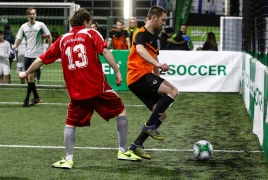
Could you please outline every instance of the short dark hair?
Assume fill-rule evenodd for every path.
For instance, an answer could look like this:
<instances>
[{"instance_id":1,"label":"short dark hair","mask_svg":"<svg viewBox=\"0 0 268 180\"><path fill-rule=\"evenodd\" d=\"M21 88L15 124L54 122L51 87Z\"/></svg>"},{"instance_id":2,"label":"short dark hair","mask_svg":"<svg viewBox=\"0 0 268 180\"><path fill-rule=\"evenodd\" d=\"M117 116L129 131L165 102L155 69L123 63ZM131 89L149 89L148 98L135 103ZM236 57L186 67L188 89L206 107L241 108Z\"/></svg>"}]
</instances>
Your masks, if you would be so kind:
<instances>
[{"instance_id":1,"label":"short dark hair","mask_svg":"<svg viewBox=\"0 0 268 180\"><path fill-rule=\"evenodd\" d=\"M0 30L0 34L4 34L4 31Z\"/></svg>"},{"instance_id":2,"label":"short dark hair","mask_svg":"<svg viewBox=\"0 0 268 180\"><path fill-rule=\"evenodd\" d=\"M94 21L90 24L95 24L96 27L98 27L98 22L96 21Z\"/></svg>"},{"instance_id":3,"label":"short dark hair","mask_svg":"<svg viewBox=\"0 0 268 180\"><path fill-rule=\"evenodd\" d=\"M37 13L37 12L36 8L32 7L31 7L27 9L26 12L26 17L30 12L31 10L35 10L36 15Z\"/></svg>"},{"instance_id":4,"label":"short dark hair","mask_svg":"<svg viewBox=\"0 0 268 180\"><path fill-rule=\"evenodd\" d=\"M179 41L183 40L182 35L183 35L182 31L178 30L178 32L177 32L175 37L173 38L175 41Z\"/></svg>"},{"instance_id":5,"label":"short dark hair","mask_svg":"<svg viewBox=\"0 0 268 180\"><path fill-rule=\"evenodd\" d=\"M92 19L91 13L84 8L80 8L80 9L76 11L70 19L69 22L72 28L73 27L78 26L82 26L84 23L85 20L88 24Z\"/></svg>"},{"instance_id":6,"label":"short dark hair","mask_svg":"<svg viewBox=\"0 0 268 180\"><path fill-rule=\"evenodd\" d=\"M169 27L168 26L165 30L166 33L173 33L174 32L173 28Z\"/></svg>"},{"instance_id":7,"label":"short dark hair","mask_svg":"<svg viewBox=\"0 0 268 180\"><path fill-rule=\"evenodd\" d=\"M159 6L154 6L150 8L148 13L147 16L149 20L150 20L153 15L156 15L159 19L160 15L161 17L163 13L166 13L167 15L167 12L163 7Z\"/></svg>"},{"instance_id":8,"label":"short dark hair","mask_svg":"<svg viewBox=\"0 0 268 180\"><path fill-rule=\"evenodd\" d=\"M122 24L123 25L124 25L124 21L121 19L119 19L115 22L121 22Z\"/></svg>"}]
</instances>

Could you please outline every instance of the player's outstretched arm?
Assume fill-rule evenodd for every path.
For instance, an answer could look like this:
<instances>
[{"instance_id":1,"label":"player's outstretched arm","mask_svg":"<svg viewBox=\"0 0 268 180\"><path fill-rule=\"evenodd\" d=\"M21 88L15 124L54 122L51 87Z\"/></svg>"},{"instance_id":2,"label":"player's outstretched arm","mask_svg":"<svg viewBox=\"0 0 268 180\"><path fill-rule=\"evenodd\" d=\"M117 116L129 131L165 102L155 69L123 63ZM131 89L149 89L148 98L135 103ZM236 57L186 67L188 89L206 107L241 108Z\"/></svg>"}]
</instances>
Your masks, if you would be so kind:
<instances>
[{"instance_id":1,"label":"player's outstretched arm","mask_svg":"<svg viewBox=\"0 0 268 180\"><path fill-rule=\"evenodd\" d=\"M38 58L35 59L35 60L27 70L28 71L22 72L19 73L19 78L26 78L30 73L34 72L42 66L43 64L42 60L38 57Z\"/></svg>"},{"instance_id":2,"label":"player's outstretched arm","mask_svg":"<svg viewBox=\"0 0 268 180\"><path fill-rule=\"evenodd\" d=\"M144 47L143 45L139 44L137 45L136 46L136 50L139 55L145 60L157 67L162 69L164 72L167 71L168 71L169 67L166 63L159 63L158 60L154 59L150 54Z\"/></svg>"},{"instance_id":3,"label":"player's outstretched arm","mask_svg":"<svg viewBox=\"0 0 268 180\"><path fill-rule=\"evenodd\" d=\"M48 36L48 49L49 49L52 43L52 38L51 34L49 35Z\"/></svg>"},{"instance_id":4,"label":"player's outstretched arm","mask_svg":"<svg viewBox=\"0 0 268 180\"><path fill-rule=\"evenodd\" d=\"M12 49L16 49L20 44L22 40L17 38L15 41L14 45L13 45Z\"/></svg>"},{"instance_id":5,"label":"player's outstretched arm","mask_svg":"<svg viewBox=\"0 0 268 180\"><path fill-rule=\"evenodd\" d=\"M109 39L108 38L107 44L107 48L110 48L111 42L113 40Z\"/></svg>"},{"instance_id":6,"label":"player's outstretched arm","mask_svg":"<svg viewBox=\"0 0 268 180\"><path fill-rule=\"evenodd\" d=\"M121 73L118 66L117 65L115 59L113 55L110 51L109 49L105 48L104 47L102 54L107 62L112 68L116 73L116 83L119 87L123 81Z\"/></svg>"},{"instance_id":7,"label":"player's outstretched arm","mask_svg":"<svg viewBox=\"0 0 268 180\"><path fill-rule=\"evenodd\" d=\"M153 72L156 76L160 76L160 71L158 67L156 66L153 67ZM159 62L158 58L155 59Z\"/></svg>"}]
</instances>

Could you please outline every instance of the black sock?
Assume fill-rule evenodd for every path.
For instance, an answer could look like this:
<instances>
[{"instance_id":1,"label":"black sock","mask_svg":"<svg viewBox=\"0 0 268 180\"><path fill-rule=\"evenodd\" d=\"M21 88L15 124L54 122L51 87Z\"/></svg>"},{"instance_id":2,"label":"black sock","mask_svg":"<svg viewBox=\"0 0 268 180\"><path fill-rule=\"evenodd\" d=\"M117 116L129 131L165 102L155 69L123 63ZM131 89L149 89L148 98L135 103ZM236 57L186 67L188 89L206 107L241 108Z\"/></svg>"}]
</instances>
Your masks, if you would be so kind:
<instances>
[{"instance_id":1,"label":"black sock","mask_svg":"<svg viewBox=\"0 0 268 180\"><path fill-rule=\"evenodd\" d=\"M165 95L157 102L157 104L149 119L146 123L147 126L155 125L157 120L158 120L160 116L161 116L174 100L172 97Z\"/></svg>"},{"instance_id":2,"label":"black sock","mask_svg":"<svg viewBox=\"0 0 268 180\"><path fill-rule=\"evenodd\" d=\"M158 119L158 121L157 119L155 126L156 124L156 130L162 123L162 121Z\"/></svg>"},{"instance_id":3,"label":"black sock","mask_svg":"<svg viewBox=\"0 0 268 180\"><path fill-rule=\"evenodd\" d=\"M144 141L149 137L149 135L143 132L142 131L138 137L134 142L135 145L143 145Z\"/></svg>"},{"instance_id":4,"label":"black sock","mask_svg":"<svg viewBox=\"0 0 268 180\"><path fill-rule=\"evenodd\" d=\"M34 97L34 99L38 99L39 97L39 96L36 89L35 83L32 83L32 90Z\"/></svg>"},{"instance_id":5,"label":"black sock","mask_svg":"<svg viewBox=\"0 0 268 180\"><path fill-rule=\"evenodd\" d=\"M30 96L32 89L31 83L29 81L27 87L27 92L25 100L24 99L25 102L29 101Z\"/></svg>"},{"instance_id":6,"label":"black sock","mask_svg":"<svg viewBox=\"0 0 268 180\"><path fill-rule=\"evenodd\" d=\"M37 71L36 69L36 77L39 82L41 75L41 71L40 67Z\"/></svg>"}]
</instances>

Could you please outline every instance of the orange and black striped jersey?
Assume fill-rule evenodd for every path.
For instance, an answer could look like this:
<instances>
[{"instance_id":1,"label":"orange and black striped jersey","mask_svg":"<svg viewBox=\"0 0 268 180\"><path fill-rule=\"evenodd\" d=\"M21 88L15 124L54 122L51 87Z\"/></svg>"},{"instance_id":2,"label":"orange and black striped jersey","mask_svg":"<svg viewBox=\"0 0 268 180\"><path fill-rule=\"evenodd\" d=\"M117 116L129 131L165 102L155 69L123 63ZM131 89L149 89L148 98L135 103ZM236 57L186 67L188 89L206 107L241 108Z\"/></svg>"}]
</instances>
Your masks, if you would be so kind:
<instances>
[{"instance_id":1,"label":"orange and black striped jersey","mask_svg":"<svg viewBox=\"0 0 268 180\"><path fill-rule=\"evenodd\" d=\"M156 58L159 53L159 51L157 43L158 36L158 32L155 32L155 34L151 34L145 27L142 27L134 33L133 42L133 44L131 48L130 53L128 57L128 61L127 66L128 66L127 77L127 84L129 85L135 82L139 79L144 75L150 73L152 73L154 65L150 63L144 59L137 53L136 49L136 45L143 45L152 57L156 59Z\"/></svg>"},{"instance_id":2,"label":"orange and black striped jersey","mask_svg":"<svg viewBox=\"0 0 268 180\"><path fill-rule=\"evenodd\" d=\"M122 50L127 50L128 48L126 41L126 38L130 36L129 35L127 31L128 30L123 30L120 32L119 32L114 29L112 29L109 34L109 38L111 38L113 45L113 49Z\"/></svg>"}]
</instances>

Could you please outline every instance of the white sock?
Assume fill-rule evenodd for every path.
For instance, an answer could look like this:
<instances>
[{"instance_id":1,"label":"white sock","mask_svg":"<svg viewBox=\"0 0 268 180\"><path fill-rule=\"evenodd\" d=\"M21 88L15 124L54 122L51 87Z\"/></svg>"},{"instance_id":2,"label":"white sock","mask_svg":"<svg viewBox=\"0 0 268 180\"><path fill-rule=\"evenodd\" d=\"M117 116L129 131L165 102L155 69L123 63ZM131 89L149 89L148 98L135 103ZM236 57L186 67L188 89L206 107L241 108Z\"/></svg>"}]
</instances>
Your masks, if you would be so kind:
<instances>
[{"instance_id":1,"label":"white sock","mask_svg":"<svg viewBox=\"0 0 268 180\"><path fill-rule=\"evenodd\" d=\"M125 152L127 151L127 147L126 143L128 128L128 121L127 116L118 116L117 118L117 122L116 124L118 135L119 149L120 151Z\"/></svg>"},{"instance_id":2,"label":"white sock","mask_svg":"<svg viewBox=\"0 0 268 180\"><path fill-rule=\"evenodd\" d=\"M73 155L69 155L64 159L67 161L72 161L73 159Z\"/></svg>"},{"instance_id":3,"label":"white sock","mask_svg":"<svg viewBox=\"0 0 268 180\"><path fill-rule=\"evenodd\" d=\"M75 142L75 137L76 139L75 132L75 128L73 127L67 126L66 128L65 126L64 135L64 140L65 144L66 156L65 160L68 161L73 159L74 146Z\"/></svg>"}]
</instances>

